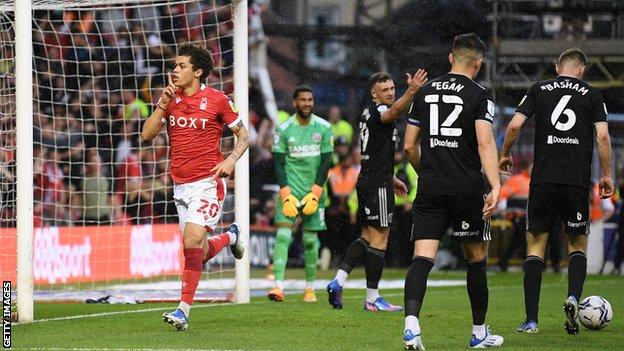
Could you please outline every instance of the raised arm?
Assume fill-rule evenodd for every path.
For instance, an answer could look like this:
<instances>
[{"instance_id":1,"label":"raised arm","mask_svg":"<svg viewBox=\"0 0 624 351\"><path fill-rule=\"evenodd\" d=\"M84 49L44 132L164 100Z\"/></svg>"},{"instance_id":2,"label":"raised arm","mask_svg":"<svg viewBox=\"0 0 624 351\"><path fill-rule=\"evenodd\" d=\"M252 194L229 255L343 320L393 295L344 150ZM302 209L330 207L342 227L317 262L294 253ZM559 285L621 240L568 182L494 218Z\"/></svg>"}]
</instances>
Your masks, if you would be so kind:
<instances>
[{"instance_id":1,"label":"raised arm","mask_svg":"<svg viewBox=\"0 0 624 351\"><path fill-rule=\"evenodd\" d=\"M610 137L608 129L608 124L605 122L595 123L597 148L602 174L599 183L601 198L607 198L613 195L614 189L613 181L611 177L612 172L611 159L611 146Z\"/></svg>"},{"instance_id":2,"label":"raised arm","mask_svg":"<svg viewBox=\"0 0 624 351\"><path fill-rule=\"evenodd\" d=\"M411 103L415 95L418 91L427 81L427 71L420 69L414 74L413 78L408 72L407 77L407 82L408 88L401 98L396 101L389 109L383 112L380 119L382 123L391 123L398 119L407 109Z\"/></svg>"},{"instance_id":3,"label":"raised arm","mask_svg":"<svg viewBox=\"0 0 624 351\"><path fill-rule=\"evenodd\" d=\"M491 190L486 199L483 211L483 218L486 219L492 215L498 206L501 184L497 164L497 152L495 140L493 135L492 126L490 123L482 120L476 120L475 125L478 146L478 150L483 170L490 185Z\"/></svg>"},{"instance_id":4,"label":"raised arm","mask_svg":"<svg viewBox=\"0 0 624 351\"><path fill-rule=\"evenodd\" d=\"M166 122L166 114L169 104L173 100L177 88L173 82L171 75L171 73L168 73L168 78L169 82L168 86L164 88L156 107L144 124L141 133L142 140L149 142L153 140L159 133L162 127Z\"/></svg>"}]
</instances>

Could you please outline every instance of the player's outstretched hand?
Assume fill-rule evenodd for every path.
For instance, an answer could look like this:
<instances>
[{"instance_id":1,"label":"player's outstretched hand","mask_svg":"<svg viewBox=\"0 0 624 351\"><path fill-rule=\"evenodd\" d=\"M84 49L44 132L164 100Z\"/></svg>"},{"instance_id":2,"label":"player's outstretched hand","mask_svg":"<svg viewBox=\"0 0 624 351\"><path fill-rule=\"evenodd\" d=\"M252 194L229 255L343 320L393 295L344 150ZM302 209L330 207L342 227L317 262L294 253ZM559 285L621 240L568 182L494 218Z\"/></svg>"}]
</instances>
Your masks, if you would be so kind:
<instances>
[{"instance_id":1,"label":"player's outstretched hand","mask_svg":"<svg viewBox=\"0 0 624 351\"><path fill-rule=\"evenodd\" d=\"M395 177L393 177L393 186L395 194L400 197L406 197L408 193L408 190L406 185L402 181Z\"/></svg>"},{"instance_id":2,"label":"player's outstretched hand","mask_svg":"<svg viewBox=\"0 0 624 351\"><path fill-rule=\"evenodd\" d=\"M418 91L427 81L427 72L423 69L418 69L416 73L412 77L409 73L405 74L407 75L407 81L408 89L412 90L414 93Z\"/></svg>"},{"instance_id":3,"label":"player's outstretched hand","mask_svg":"<svg viewBox=\"0 0 624 351\"><path fill-rule=\"evenodd\" d=\"M214 174L211 178L217 180L215 179L221 178L228 177L232 172L234 168L235 162L228 157L225 160L221 162L211 169L211 172L214 172Z\"/></svg>"},{"instance_id":4,"label":"player's outstretched hand","mask_svg":"<svg viewBox=\"0 0 624 351\"><path fill-rule=\"evenodd\" d=\"M601 177L599 181L600 195L601 198L604 199L611 197L614 193L614 186L611 177L610 177L605 176Z\"/></svg>"},{"instance_id":5,"label":"player's outstretched hand","mask_svg":"<svg viewBox=\"0 0 624 351\"><path fill-rule=\"evenodd\" d=\"M164 106L168 106L171 101L175 98L177 87L174 83L170 72L168 72L168 83L167 87L164 88L161 94L160 101L162 103L166 105Z\"/></svg>"},{"instance_id":6,"label":"player's outstretched hand","mask_svg":"<svg viewBox=\"0 0 624 351\"><path fill-rule=\"evenodd\" d=\"M492 216L497 209L499 200L500 190L500 186L492 189L490 193L487 195L482 212L483 212L483 219L486 220Z\"/></svg>"},{"instance_id":7,"label":"player's outstretched hand","mask_svg":"<svg viewBox=\"0 0 624 351\"><path fill-rule=\"evenodd\" d=\"M511 175L511 172L514 164L512 156L502 156L499 162L499 172L504 175Z\"/></svg>"}]
</instances>

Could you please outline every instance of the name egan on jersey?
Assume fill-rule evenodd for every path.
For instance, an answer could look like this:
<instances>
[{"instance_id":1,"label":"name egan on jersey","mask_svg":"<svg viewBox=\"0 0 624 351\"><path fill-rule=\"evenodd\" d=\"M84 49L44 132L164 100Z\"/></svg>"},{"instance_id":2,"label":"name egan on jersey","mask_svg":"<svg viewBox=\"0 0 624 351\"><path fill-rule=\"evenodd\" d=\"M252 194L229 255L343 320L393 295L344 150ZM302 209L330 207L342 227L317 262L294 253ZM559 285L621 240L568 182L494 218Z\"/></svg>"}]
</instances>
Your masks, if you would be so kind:
<instances>
[{"instance_id":1,"label":"name egan on jersey","mask_svg":"<svg viewBox=\"0 0 624 351\"><path fill-rule=\"evenodd\" d=\"M445 82L434 82L430 85L433 87L437 90L449 90L459 92L465 87L461 84L453 82L443 81Z\"/></svg>"},{"instance_id":2,"label":"name egan on jersey","mask_svg":"<svg viewBox=\"0 0 624 351\"><path fill-rule=\"evenodd\" d=\"M551 91L555 89L570 89L575 90L583 95L584 95L590 91L585 87L581 86L579 83L575 83L571 81L566 80L562 82L554 82L540 86L541 90L546 90Z\"/></svg>"},{"instance_id":3,"label":"name egan on jersey","mask_svg":"<svg viewBox=\"0 0 624 351\"><path fill-rule=\"evenodd\" d=\"M174 115L169 115L169 124L172 126L178 126L182 128L186 128L205 129L206 127L206 123L210 120L206 118L188 117L183 116L177 117L172 116ZM201 124L201 128L198 127L199 124Z\"/></svg>"}]
</instances>

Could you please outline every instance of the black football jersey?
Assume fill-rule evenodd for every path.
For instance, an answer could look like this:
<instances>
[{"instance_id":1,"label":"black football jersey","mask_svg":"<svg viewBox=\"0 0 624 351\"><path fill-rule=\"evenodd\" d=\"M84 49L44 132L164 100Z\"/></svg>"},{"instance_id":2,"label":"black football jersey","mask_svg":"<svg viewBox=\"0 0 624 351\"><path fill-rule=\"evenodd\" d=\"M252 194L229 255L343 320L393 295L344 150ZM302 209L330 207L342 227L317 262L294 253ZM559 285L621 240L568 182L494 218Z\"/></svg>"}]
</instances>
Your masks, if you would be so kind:
<instances>
[{"instance_id":1,"label":"black football jersey","mask_svg":"<svg viewBox=\"0 0 624 351\"><path fill-rule=\"evenodd\" d=\"M477 143L475 124L478 119L492 124L495 107L488 90L464 75L448 73L431 81L421 88L415 97L408 113L408 123L420 127L420 163L418 171L418 192L430 194L455 195L471 195L484 193L484 183Z\"/></svg>"},{"instance_id":2,"label":"black football jersey","mask_svg":"<svg viewBox=\"0 0 624 351\"><path fill-rule=\"evenodd\" d=\"M362 113L359 118L358 122L359 140L361 152L361 167L358 182L364 181L372 183L381 183L389 181L393 177L394 155L397 133L394 122L384 124L381 121L381 114L390 107L384 104L379 104L370 99L366 104Z\"/></svg>"},{"instance_id":3,"label":"black football jersey","mask_svg":"<svg viewBox=\"0 0 624 351\"><path fill-rule=\"evenodd\" d=\"M587 187L591 186L591 163L594 139L594 123L606 122L607 111L600 92L584 82L572 77L560 76L554 79L547 80L534 84L527 92L521 101L516 111L527 117L535 119L534 163L531 180L531 184L563 184Z\"/></svg>"}]
</instances>

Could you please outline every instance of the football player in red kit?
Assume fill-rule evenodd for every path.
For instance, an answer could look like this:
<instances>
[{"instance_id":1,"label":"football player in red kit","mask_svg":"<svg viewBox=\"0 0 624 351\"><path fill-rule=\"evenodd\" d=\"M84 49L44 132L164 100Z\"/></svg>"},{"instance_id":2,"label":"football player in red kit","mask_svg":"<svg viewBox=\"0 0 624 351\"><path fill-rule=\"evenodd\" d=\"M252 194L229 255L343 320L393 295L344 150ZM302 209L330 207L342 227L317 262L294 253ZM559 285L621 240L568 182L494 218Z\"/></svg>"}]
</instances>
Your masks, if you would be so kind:
<instances>
[{"instance_id":1,"label":"football player in red kit","mask_svg":"<svg viewBox=\"0 0 624 351\"><path fill-rule=\"evenodd\" d=\"M184 251L181 300L177 309L163 314L164 321L175 326L179 330L187 330L190 310L200 277L203 264L229 245L234 256L238 259L242 258L244 249L239 239L239 226L233 223L227 232L207 239L207 234L212 232L220 220L226 189L224 177L228 177L233 171L236 162L249 146L248 132L231 100L222 92L208 87L202 83L214 68L211 54L207 49L187 42L179 47L173 72L168 74L169 82L162 92L156 107L144 125L141 134L143 140L150 141L158 135L162 127L166 125L170 146L170 170L174 185L174 199L178 213ZM219 147L225 123L238 138L233 150L225 160Z\"/></svg>"}]
</instances>

